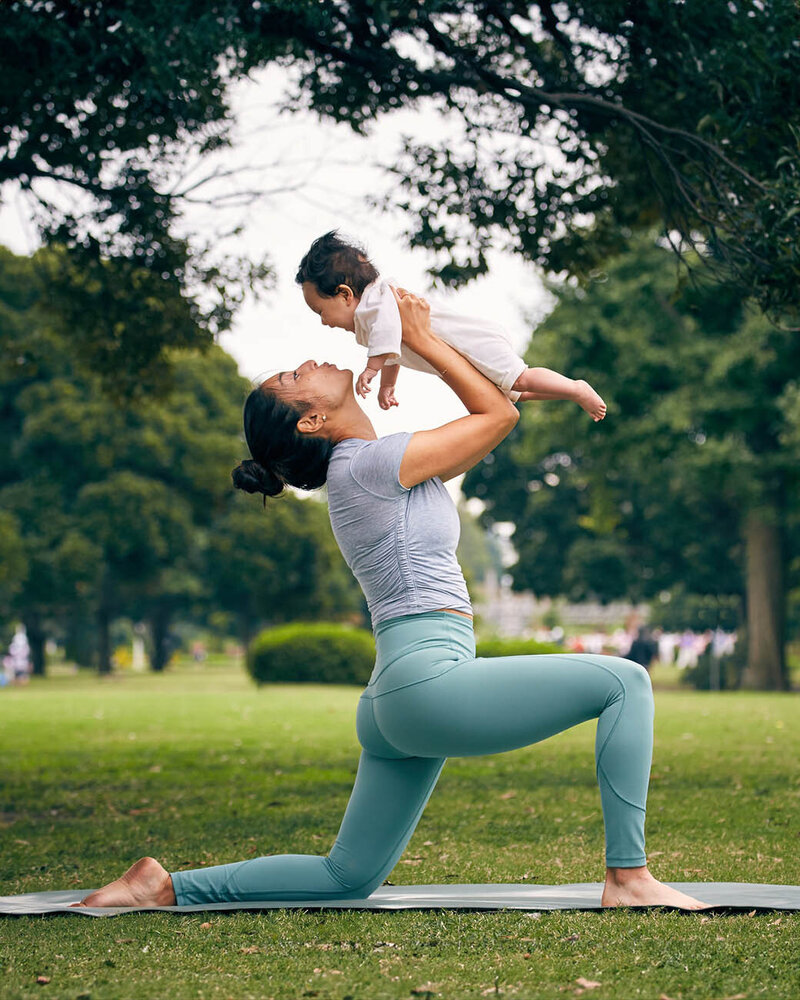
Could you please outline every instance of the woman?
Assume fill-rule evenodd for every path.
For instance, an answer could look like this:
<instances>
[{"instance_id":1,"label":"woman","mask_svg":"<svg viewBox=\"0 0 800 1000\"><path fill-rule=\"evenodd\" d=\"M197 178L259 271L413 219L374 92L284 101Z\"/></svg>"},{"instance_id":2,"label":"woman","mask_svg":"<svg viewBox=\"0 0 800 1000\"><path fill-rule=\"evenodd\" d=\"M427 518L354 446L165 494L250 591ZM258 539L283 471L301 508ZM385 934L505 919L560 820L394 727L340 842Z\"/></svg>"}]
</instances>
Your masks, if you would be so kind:
<instances>
[{"instance_id":1,"label":"woman","mask_svg":"<svg viewBox=\"0 0 800 1000\"><path fill-rule=\"evenodd\" d=\"M376 638L377 661L357 711L357 733L363 748L354 787L336 840L328 856L282 855L169 874L154 858L141 859L122 877L83 899L82 906L150 906L248 900L364 898L382 883L400 857L417 824L447 756L484 755L529 745L591 718L598 718L596 760L606 832L606 875L603 906L662 904L694 910L704 904L656 881L647 869L644 848L645 803L652 747L652 696L647 672L629 660L599 655L553 655L476 659L469 597L455 554L458 537L458 515L442 483L474 466L510 432L519 416L505 395L430 330L427 305L416 297L399 292L404 344L431 364L467 407L468 415L433 430L378 438L353 393L353 373L311 361L267 380L249 396L245 409L245 433L253 458L234 470L235 486L272 497L287 484L312 489L327 482L331 521L339 546L365 592Z\"/></svg>"}]
</instances>

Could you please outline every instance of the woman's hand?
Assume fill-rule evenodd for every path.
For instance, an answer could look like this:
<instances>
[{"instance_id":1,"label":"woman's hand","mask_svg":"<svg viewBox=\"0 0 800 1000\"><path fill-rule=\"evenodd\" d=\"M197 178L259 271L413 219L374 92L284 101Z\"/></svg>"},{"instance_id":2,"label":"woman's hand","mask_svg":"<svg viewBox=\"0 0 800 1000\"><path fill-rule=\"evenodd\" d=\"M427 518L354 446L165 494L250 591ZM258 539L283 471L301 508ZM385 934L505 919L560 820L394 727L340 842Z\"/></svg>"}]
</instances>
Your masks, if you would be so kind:
<instances>
[{"instance_id":1,"label":"woman's hand","mask_svg":"<svg viewBox=\"0 0 800 1000\"><path fill-rule=\"evenodd\" d=\"M402 342L410 349L416 353L420 353L420 349L424 350L424 346L434 336L430 326L430 306L426 300L403 289L392 289L398 304L402 325Z\"/></svg>"}]
</instances>

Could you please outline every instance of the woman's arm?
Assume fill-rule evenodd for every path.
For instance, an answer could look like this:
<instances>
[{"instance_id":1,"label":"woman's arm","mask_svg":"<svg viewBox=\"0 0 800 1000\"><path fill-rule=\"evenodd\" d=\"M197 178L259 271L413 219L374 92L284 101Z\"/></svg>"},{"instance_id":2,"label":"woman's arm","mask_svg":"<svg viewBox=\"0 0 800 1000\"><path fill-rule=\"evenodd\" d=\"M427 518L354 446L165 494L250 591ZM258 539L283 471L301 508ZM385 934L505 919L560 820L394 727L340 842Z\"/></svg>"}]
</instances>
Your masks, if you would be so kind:
<instances>
[{"instance_id":1,"label":"woman's arm","mask_svg":"<svg viewBox=\"0 0 800 1000\"><path fill-rule=\"evenodd\" d=\"M408 488L435 476L447 480L468 470L504 439L517 422L519 414L508 398L454 349L432 333L429 322L429 305L415 296L399 293L398 302L403 325L403 343L431 364L466 406L470 414L435 429L412 434L399 469L400 484Z\"/></svg>"}]
</instances>

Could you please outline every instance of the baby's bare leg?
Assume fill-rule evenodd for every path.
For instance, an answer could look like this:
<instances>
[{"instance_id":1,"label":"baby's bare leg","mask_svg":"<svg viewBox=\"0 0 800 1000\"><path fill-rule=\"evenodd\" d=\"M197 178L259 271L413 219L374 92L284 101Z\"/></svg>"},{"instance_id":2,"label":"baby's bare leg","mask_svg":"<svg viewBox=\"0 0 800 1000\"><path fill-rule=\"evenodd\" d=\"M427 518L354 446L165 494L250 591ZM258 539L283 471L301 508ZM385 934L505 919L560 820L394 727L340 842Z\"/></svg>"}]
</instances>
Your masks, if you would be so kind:
<instances>
[{"instance_id":1,"label":"baby's bare leg","mask_svg":"<svg viewBox=\"0 0 800 1000\"><path fill-rule=\"evenodd\" d=\"M600 396L586 381L572 379L546 368L527 368L519 377L513 386L514 390L521 393L520 400L551 399L564 399L576 402L597 421L602 420L606 414L606 404Z\"/></svg>"}]
</instances>

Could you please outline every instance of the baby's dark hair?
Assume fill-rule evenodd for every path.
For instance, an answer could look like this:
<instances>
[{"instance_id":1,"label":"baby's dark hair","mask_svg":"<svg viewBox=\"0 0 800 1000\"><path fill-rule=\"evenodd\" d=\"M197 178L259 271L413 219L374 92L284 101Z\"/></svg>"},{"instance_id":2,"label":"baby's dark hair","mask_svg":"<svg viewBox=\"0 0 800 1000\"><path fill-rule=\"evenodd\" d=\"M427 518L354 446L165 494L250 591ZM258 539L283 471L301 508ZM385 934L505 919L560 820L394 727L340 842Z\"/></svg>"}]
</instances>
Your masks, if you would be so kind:
<instances>
[{"instance_id":1,"label":"baby's dark hair","mask_svg":"<svg viewBox=\"0 0 800 1000\"><path fill-rule=\"evenodd\" d=\"M269 390L258 387L249 394L244 407L244 427L246 440L253 459L244 461L232 471L232 480L235 487L250 493L262 493L265 505L267 496L278 496L287 484L306 490L319 488L326 483L328 465L333 447L329 440L299 433L296 424L310 405L295 400L290 404Z\"/></svg>"},{"instance_id":2,"label":"baby's dark hair","mask_svg":"<svg viewBox=\"0 0 800 1000\"><path fill-rule=\"evenodd\" d=\"M334 229L315 240L301 261L296 276L296 282L301 285L306 282L312 283L323 297L333 297L341 284L348 285L359 299L367 286L378 278L379 274L362 247L344 241Z\"/></svg>"}]
</instances>

